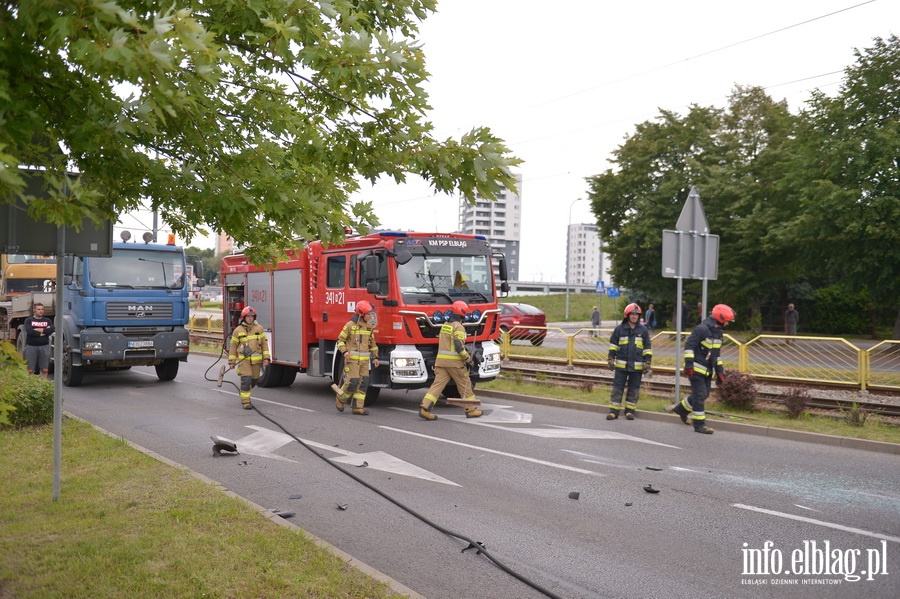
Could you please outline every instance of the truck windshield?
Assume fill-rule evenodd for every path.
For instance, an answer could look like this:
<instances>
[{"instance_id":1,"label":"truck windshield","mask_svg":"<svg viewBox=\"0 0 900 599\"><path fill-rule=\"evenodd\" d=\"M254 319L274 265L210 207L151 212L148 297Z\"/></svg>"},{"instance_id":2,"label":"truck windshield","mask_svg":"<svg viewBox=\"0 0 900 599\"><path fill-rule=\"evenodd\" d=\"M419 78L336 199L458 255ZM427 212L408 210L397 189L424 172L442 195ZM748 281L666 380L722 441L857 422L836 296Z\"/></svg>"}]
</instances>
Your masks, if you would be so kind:
<instances>
[{"instance_id":1,"label":"truck windshield","mask_svg":"<svg viewBox=\"0 0 900 599\"><path fill-rule=\"evenodd\" d=\"M184 284L183 280L184 264L182 254L175 252L165 252L149 250L115 250L110 258L89 258L89 279L92 286L110 288L153 289L182 289Z\"/></svg>"},{"instance_id":2,"label":"truck windshield","mask_svg":"<svg viewBox=\"0 0 900 599\"><path fill-rule=\"evenodd\" d=\"M447 304L460 299L469 303L488 303L493 301L494 291L492 287L492 267L489 257L485 255L470 256L462 255L442 255L429 252L427 255L414 255L410 261L397 267L398 282L403 299L406 304Z\"/></svg>"}]
</instances>

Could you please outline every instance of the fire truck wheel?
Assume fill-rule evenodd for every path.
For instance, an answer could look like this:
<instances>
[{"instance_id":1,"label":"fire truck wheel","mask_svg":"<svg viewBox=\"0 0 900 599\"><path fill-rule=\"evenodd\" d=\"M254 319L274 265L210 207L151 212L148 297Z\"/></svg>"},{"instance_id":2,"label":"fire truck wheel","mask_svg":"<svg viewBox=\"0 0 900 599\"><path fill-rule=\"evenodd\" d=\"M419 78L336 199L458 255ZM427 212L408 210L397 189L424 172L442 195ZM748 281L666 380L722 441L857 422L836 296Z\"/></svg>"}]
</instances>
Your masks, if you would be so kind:
<instances>
[{"instance_id":1,"label":"fire truck wheel","mask_svg":"<svg viewBox=\"0 0 900 599\"><path fill-rule=\"evenodd\" d=\"M270 363L268 367L263 368L258 383L259 386L265 388L269 388L281 386L282 383L283 369L281 365L273 364Z\"/></svg>"},{"instance_id":2,"label":"fire truck wheel","mask_svg":"<svg viewBox=\"0 0 900 599\"><path fill-rule=\"evenodd\" d=\"M292 385L295 380L298 371L294 368L290 368L284 367L280 385L280 386L287 387Z\"/></svg>"},{"instance_id":3,"label":"fire truck wheel","mask_svg":"<svg viewBox=\"0 0 900 599\"><path fill-rule=\"evenodd\" d=\"M366 391L366 394L364 404L366 406L370 406L374 405L377 401L379 397L381 389L380 387L369 386Z\"/></svg>"}]
</instances>

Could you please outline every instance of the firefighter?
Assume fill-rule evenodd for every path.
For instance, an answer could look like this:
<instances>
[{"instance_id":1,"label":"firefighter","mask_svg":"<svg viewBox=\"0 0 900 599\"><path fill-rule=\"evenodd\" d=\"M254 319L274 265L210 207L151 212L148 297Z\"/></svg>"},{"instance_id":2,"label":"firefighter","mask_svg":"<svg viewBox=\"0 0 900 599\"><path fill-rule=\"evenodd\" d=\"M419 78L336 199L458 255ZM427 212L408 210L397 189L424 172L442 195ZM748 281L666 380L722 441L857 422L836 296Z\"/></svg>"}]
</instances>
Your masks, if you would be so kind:
<instances>
[{"instance_id":1,"label":"firefighter","mask_svg":"<svg viewBox=\"0 0 900 599\"><path fill-rule=\"evenodd\" d=\"M464 408L467 418L473 418L481 416L483 412L477 408L480 404L474 394L468 371L474 360L465 347L466 331L461 323L468 311L468 305L462 301L455 301L451 306L451 314L448 322L442 325L439 337L438 353L434 366L435 378L420 406L420 417L431 422L438 417L430 412L440 394L451 380L455 383L461 398L472 402Z\"/></svg>"},{"instance_id":2,"label":"firefighter","mask_svg":"<svg viewBox=\"0 0 900 599\"><path fill-rule=\"evenodd\" d=\"M268 367L270 360L270 355L267 337L264 328L256 322L256 312L252 307L248 306L241 311L239 324L233 329L228 359L229 370L236 367L241 380L240 395L243 408L248 410L252 407L250 402L251 390L257 384L262 367Z\"/></svg>"},{"instance_id":3,"label":"firefighter","mask_svg":"<svg viewBox=\"0 0 900 599\"><path fill-rule=\"evenodd\" d=\"M652 357L651 341L647 327L639 322L642 312L640 307L635 303L630 303L624 310L623 321L614 329L609 341L608 364L610 369L614 371L614 377L610 399L610 412L605 419L614 420L618 418L622 407L621 402L627 385L627 393L625 401L625 419L634 420L636 407L639 397L640 384L644 373L648 376L652 375L651 365Z\"/></svg>"},{"instance_id":4,"label":"firefighter","mask_svg":"<svg viewBox=\"0 0 900 599\"><path fill-rule=\"evenodd\" d=\"M344 326L338 337L336 349L343 355L343 370L341 386L332 385L336 393L336 407L339 412L344 412L344 404L353 401L352 413L358 415L368 415L368 411L364 408L366 391L369 383L369 361L371 357L375 367L379 367L378 350L374 337L373 330L377 323L375 310L370 302L363 300L356 304L354 315Z\"/></svg>"},{"instance_id":5,"label":"firefighter","mask_svg":"<svg viewBox=\"0 0 900 599\"><path fill-rule=\"evenodd\" d=\"M735 320L735 312L730 306L719 304L713 307L711 315L694 328L685 345L683 374L690 379L691 395L677 404L674 409L684 423L688 425L688 415L692 420L695 433L712 434L715 430L706 426L705 402L710 393L712 378L716 377L719 383L724 382L724 368L721 356L721 349L723 338L723 328Z\"/></svg>"}]
</instances>

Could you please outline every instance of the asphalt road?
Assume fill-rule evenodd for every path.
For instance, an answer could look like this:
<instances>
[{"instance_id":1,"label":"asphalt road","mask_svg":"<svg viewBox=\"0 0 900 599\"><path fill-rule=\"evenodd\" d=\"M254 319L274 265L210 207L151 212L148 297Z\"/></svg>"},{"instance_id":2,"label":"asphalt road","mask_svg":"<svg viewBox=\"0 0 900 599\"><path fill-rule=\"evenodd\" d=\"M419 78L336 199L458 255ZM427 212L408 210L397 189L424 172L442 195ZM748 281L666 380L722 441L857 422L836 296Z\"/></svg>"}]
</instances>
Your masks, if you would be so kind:
<instances>
[{"instance_id":1,"label":"asphalt road","mask_svg":"<svg viewBox=\"0 0 900 599\"><path fill-rule=\"evenodd\" d=\"M485 403L488 414L468 421L459 408L437 406L438 422L425 422L415 415L422 392L385 392L366 418L335 411L327 381L300 376L290 388L254 389L254 402L260 413L242 410L234 387L203 380L214 358L194 354L173 382L161 383L149 367L120 372L86 373L82 387L63 389L66 411L201 473L264 507L297 512L291 521L429 598L524 598L544 596L465 547L467 543L436 530L330 465L336 464L445 528L482 543L502 563L558 596L570 598L868 597L893 598L900 594L900 462L894 455L724 432L700 436L679 423L643 420L606 422L603 415L521 402ZM241 455L213 458L211 434L236 440ZM266 414L327 459L321 459L259 414ZM649 483L659 494L644 492Z\"/></svg>"}]
</instances>

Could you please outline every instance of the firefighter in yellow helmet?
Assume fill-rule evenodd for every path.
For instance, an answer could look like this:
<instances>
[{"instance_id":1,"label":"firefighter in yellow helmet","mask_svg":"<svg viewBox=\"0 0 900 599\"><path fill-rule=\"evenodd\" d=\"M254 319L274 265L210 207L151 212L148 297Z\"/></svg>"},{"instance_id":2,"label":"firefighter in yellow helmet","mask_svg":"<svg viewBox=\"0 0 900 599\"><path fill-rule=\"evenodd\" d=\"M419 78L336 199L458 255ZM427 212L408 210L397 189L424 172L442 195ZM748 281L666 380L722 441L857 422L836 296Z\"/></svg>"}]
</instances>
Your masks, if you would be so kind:
<instances>
[{"instance_id":1,"label":"firefighter in yellow helmet","mask_svg":"<svg viewBox=\"0 0 900 599\"><path fill-rule=\"evenodd\" d=\"M343 413L345 403L353 401L352 413L358 415L368 415L368 411L364 408L366 391L369 383L369 362L371 358L375 367L379 367L378 352L373 330L377 323L374 308L370 302L363 300L356 304L354 316L345 324L339 336L336 348L343 356L343 369L341 386L331 385L336 393L336 409Z\"/></svg>"},{"instance_id":2,"label":"firefighter in yellow helmet","mask_svg":"<svg viewBox=\"0 0 900 599\"><path fill-rule=\"evenodd\" d=\"M229 368L236 368L241 379L240 394L241 402L244 409L251 409L251 389L256 386L261 372L261 368L270 365L270 355L267 336L263 327L256 322L256 312L252 307L248 306L242 310L240 323L233 329L230 345L228 360Z\"/></svg>"},{"instance_id":3,"label":"firefighter in yellow helmet","mask_svg":"<svg viewBox=\"0 0 900 599\"><path fill-rule=\"evenodd\" d=\"M434 366L435 378L420 406L420 417L431 422L438 417L430 412L441 392L451 380L455 383L461 398L473 402L464 407L467 418L480 417L483 412L478 408L479 404L475 396L468 371L473 360L465 346L466 333L462 322L468 311L468 305L462 301L455 301L451 306L449 321L441 326L439 338L438 354Z\"/></svg>"}]
</instances>

